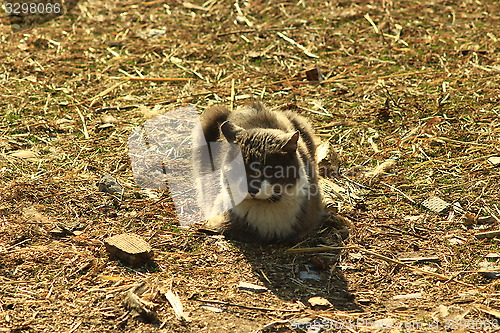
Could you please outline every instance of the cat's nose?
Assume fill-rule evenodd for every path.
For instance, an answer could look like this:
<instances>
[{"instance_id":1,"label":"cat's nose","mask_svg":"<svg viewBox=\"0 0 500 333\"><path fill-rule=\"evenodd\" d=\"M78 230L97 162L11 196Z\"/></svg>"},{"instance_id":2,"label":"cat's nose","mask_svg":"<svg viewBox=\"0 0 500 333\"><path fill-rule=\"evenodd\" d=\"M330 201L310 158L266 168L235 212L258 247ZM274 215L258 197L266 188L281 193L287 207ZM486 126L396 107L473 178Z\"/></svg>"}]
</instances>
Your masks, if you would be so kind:
<instances>
[{"instance_id":1,"label":"cat's nose","mask_svg":"<svg viewBox=\"0 0 500 333\"><path fill-rule=\"evenodd\" d=\"M253 197L255 197L259 191L261 186L260 182L253 180L248 185L248 193Z\"/></svg>"}]
</instances>

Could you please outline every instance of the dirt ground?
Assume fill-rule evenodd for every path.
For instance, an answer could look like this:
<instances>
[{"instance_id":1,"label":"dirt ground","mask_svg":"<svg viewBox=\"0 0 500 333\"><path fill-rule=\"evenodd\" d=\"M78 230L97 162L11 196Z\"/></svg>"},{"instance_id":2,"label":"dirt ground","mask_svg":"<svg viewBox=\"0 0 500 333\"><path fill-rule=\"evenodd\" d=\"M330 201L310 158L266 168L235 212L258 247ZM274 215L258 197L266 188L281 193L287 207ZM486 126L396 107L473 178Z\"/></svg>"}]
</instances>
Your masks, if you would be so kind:
<instances>
[{"instance_id":1,"label":"dirt ground","mask_svg":"<svg viewBox=\"0 0 500 333\"><path fill-rule=\"evenodd\" d=\"M101 1L80 1L68 14L24 31L13 31L3 13L0 34L0 332L299 332L376 331L384 326L394 331L493 331L499 328L500 288L494 272L500 251L498 238L478 238L476 234L500 229L500 170L491 158L500 155L500 2L492 0L437 1L247 1ZM172 201L166 191L148 191L135 186L126 144L131 130L155 115L193 104L201 111L214 104L239 106L253 97L262 99L271 107L294 110L309 118L321 137L339 152L342 176L336 180L342 187L352 189L340 202L340 215L349 221L349 238L342 242L332 226L327 225L301 244L247 245L178 225ZM155 261L132 268L108 256L103 239L125 232L134 232L152 244ZM124 186L123 201L98 190L96 183L107 172ZM420 203L434 195L455 206L441 215L424 208ZM140 285L143 311L135 312L124 306L127 292ZM169 290L179 297L187 317L178 318L165 295ZM366 172L389 160L396 163L377 176L367 177ZM240 281L268 287L259 293L238 288ZM341 250L313 252L320 245L345 247ZM319 71L324 79L318 82L305 74ZM293 246L307 249L300 253L285 252ZM326 304L313 306L312 296ZM421 258L401 264L400 258Z\"/></svg>"}]
</instances>

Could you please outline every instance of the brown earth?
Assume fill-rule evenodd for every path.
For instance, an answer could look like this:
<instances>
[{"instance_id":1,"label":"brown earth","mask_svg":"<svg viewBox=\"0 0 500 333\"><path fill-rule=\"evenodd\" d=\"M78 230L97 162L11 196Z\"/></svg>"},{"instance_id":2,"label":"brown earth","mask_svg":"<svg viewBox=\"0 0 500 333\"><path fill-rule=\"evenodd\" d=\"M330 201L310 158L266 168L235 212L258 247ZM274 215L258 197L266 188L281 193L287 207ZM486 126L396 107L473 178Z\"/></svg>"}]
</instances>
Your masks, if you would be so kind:
<instances>
[{"instance_id":1,"label":"brown earth","mask_svg":"<svg viewBox=\"0 0 500 333\"><path fill-rule=\"evenodd\" d=\"M411 329L421 331L468 330L492 331L500 316L498 282L477 272L486 255L499 251L498 239L476 239L475 233L499 229L500 171L487 158L500 155L500 15L499 1L357 1L239 2L210 1L193 3L166 0L105 2L80 1L68 14L27 30L13 32L9 24L0 25L0 332L257 332L304 332L314 318L324 331L374 331L376 321L385 318L394 330ZM292 254L284 252L293 245L246 245L178 226L172 202L165 191L145 191L134 185L126 143L131 130L155 114L191 104L202 110L213 104L240 105L254 96L274 107L294 110L309 118L324 141L329 141L339 152L343 177L337 181L346 187L364 183L363 200L341 202L340 215L350 220L350 236L343 244L332 227L326 226L297 248L320 245L347 246L342 252ZM104 246L105 237L132 231L150 242L155 252L154 262L131 268L109 257ZM124 307L125 293L144 281L147 290L140 296L156 315L156 320L136 316ZM122 202L98 190L96 185L103 173L110 173L126 187ZM441 216L424 209L419 203L433 195L461 206ZM380 177L367 180L362 174L392 157L398 157L396 165ZM190 320L179 320L164 295L169 289L178 295ZM241 290L236 286L243 281L268 287L264 294ZM320 83L307 80L305 71L316 65L326 78ZM393 260L405 256L437 258L404 266ZM314 309L307 301L315 295L327 299L332 305ZM320 280L300 279L306 270L319 271ZM164 78L159 83L149 80L125 81L114 77ZM479 217L491 217L488 225Z\"/></svg>"}]
</instances>

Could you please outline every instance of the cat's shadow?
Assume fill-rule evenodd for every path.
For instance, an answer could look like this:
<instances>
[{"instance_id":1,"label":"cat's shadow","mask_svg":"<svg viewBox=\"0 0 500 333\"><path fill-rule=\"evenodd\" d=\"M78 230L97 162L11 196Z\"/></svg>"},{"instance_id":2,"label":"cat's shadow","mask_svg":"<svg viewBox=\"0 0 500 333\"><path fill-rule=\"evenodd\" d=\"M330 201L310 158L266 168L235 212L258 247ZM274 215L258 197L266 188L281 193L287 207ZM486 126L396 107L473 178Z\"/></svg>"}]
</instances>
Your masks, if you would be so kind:
<instances>
[{"instance_id":1,"label":"cat's shadow","mask_svg":"<svg viewBox=\"0 0 500 333\"><path fill-rule=\"evenodd\" d=\"M363 311L349 290L349 286L340 266L342 255L340 251L320 254L314 253L288 253L288 249L292 248L293 244L280 244L266 245L248 244L231 240L233 245L239 248L253 268L254 274L261 280L261 284L267 287L269 291L285 301L293 303L299 301L308 306L313 306L307 301L311 298L317 296L327 299L331 304L331 308L338 310L350 312L359 312ZM321 245L337 246L343 244L338 230L326 227L312 235L300 243L298 247L313 247Z\"/></svg>"}]
</instances>

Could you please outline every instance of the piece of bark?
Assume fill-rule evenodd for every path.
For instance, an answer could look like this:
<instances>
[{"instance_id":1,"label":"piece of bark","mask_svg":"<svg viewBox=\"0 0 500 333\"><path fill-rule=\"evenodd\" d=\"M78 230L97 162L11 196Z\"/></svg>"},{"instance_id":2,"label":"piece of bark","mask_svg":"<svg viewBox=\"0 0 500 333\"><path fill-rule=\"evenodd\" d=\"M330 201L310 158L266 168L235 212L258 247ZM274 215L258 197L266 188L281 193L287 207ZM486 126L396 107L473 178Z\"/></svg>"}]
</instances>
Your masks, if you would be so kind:
<instances>
[{"instance_id":1,"label":"piece of bark","mask_svg":"<svg viewBox=\"0 0 500 333\"><path fill-rule=\"evenodd\" d=\"M111 255L116 257L126 263L133 266L142 264L144 263L153 257L153 252L151 246L147 242L137 235L129 233L127 234L121 234L106 238L104 241L106 249Z\"/></svg>"},{"instance_id":2,"label":"piece of bark","mask_svg":"<svg viewBox=\"0 0 500 333\"><path fill-rule=\"evenodd\" d=\"M323 74L318 66L313 66L306 70L305 72L307 80L313 82L320 82L324 80Z\"/></svg>"}]
</instances>

